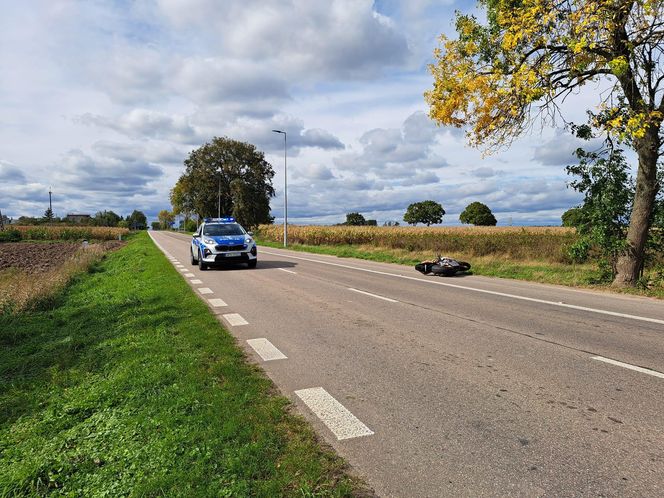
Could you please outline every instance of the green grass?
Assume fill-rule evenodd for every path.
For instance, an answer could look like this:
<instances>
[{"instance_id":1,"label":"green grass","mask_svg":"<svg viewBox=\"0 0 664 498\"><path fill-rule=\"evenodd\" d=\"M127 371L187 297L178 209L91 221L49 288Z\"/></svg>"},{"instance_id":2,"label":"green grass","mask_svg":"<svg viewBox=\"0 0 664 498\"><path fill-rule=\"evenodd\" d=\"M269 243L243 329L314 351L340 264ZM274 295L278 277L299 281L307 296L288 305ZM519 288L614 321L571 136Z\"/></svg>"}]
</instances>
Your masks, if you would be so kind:
<instances>
[{"instance_id":1,"label":"green grass","mask_svg":"<svg viewBox=\"0 0 664 498\"><path fill-rule=\"evenodd\" d=\"M463 254L447 253L448 256L471 262L471 273L478 275L532 281L542 283L616 291L606 283L599 283L601 273L594 264L569 264L540 261L517 261L499 257L485 256L467 258ZM424 260L432 259L436 254L422 251L413 251L376 247L365 245L315 245L289 244L288 249L300 251L405 265L411 266ZM635 288L620 289L620 292L659 298L664 298L664 288L661 284L648 288L639 287ZM282 249L284 244L262 239L257 241L260 245Z\"/></svg>"},{"instance_id":2,"label":"green grass","mask_svg":"<svg viewBox=\"0 0 664 498\"><path fill-rule=\"evenodd\" d=\"M35 495L82 496L340 496L368 493L360 483L347 475L344 461L318 443L309 425L289 412L289 401L275 393L274 385L254 366L250 365L234 341L143 232L132 238L126 247L109 255L87 273L80 275L48 308L0 318L0 496Z\"/></svg>"}]
</instances>

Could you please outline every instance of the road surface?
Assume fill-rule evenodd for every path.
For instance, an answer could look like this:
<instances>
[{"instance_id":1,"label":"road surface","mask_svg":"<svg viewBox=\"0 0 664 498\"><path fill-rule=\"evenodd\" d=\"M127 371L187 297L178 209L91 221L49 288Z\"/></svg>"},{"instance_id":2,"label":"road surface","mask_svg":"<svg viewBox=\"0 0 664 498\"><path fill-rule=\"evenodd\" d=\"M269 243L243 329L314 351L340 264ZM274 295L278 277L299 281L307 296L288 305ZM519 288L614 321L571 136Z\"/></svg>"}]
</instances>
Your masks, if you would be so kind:
<instances>
[{"instance_id":1,"label":"road surface","mask_svg":"<svg viewBox=\"0 0 664 498\"><path fill-rule=\"evenodd\" d=\"M167 232L150 232L155 241L251 356L316 429L381 496L410 497L473 496L664 496L664 303L656 300L474 276L447 278L424 276L408 267L260 247L258 268L252 271L240 266L202 271L189 263L189 237Z\"/></svg>"}]
</instances>

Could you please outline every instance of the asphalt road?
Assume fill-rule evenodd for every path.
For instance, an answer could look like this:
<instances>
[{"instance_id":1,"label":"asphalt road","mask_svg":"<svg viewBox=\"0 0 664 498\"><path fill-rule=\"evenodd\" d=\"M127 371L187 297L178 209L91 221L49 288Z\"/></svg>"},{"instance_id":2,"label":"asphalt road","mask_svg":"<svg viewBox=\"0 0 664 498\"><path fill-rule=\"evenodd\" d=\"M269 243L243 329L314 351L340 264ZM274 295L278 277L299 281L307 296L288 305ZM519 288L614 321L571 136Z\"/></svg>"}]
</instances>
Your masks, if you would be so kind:
<instances>
[{"instance_id":1,"label":"asphalt road","mask_svg":"<svg viewBox=\"0 0 664 498\"><path fill-rule=\"evenodd\" d=\"M202 271L189 264L189 237L154 231L152 237L172 259L180 262L183 275L255 360L314 427L381 496L418 497L463 496L664 496L664 305L661 301L474 276L447 278L423 276L408 267L259 247L259 267L252 271L240 266Z\"/></svg>"}]
</instances>

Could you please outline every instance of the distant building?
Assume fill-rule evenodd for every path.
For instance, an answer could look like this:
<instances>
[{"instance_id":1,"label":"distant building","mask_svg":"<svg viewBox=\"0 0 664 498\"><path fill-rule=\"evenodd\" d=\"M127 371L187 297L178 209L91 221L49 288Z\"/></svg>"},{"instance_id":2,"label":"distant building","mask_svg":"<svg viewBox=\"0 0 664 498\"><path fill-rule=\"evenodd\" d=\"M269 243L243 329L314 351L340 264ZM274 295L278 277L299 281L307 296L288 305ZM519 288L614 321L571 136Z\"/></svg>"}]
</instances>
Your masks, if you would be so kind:
<instances>
[{"instance_id":1,"label":"distant building","mask_svg":"<svg viewBox=\"0 0 664 498\"><path fill-rule=\"evenodd\" d=\"M92 219L91 215L87 214L67 214L66 218L65 216L65 221L73 223L84 224L89 223Z\"/></svg>"}]
</instances>

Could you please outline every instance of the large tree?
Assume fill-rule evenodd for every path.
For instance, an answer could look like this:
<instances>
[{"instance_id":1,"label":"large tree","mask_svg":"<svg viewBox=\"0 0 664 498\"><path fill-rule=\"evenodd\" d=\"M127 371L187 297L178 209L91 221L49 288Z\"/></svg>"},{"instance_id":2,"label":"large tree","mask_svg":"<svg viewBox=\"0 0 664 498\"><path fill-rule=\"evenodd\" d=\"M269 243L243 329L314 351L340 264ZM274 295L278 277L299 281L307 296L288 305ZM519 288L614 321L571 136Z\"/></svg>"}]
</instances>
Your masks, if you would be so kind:
<instances>
[{"instance_id":1,"label":"large tree","mask_svg":"<svg viewBox=\"0 0 664 498\"><path fill-rule=\"evenodd\" d=\"M460 215L459 220L465 224L471 224L479 226L495 226L498 222L488 206L480 202L476 201L468 205Z\"/></svg>"},{"instance_id":2,"label":"large tree","mask_svg":"<svg viewBox=\"0 0 664 498\"><path fill-rule=\"evenodd\" d=\"M94 224L97 226L116 227L122 219L122 217L112 211L108 211L100 211L96 213L93 219Z\"/></svg>"},{"instance_id":3,"label":"large tree","mask_svg":"<svg viewBox=\"0 0 664 498\"><path fill-rule=\"evenodd\" d=\"M178 215L184 215L185 226L187 226L188 222L195 210L193 203L192 191L188 184L189 180L184 174L176 183L170 193L170 198L173 209L173 214Z\"/></svg>"},{"instance_id":4,"label":"large tree","mask_svg":"<svg viewBox=\"0 0 664 498\"><path fill-rule=\"evenodd\" d=\"M358 212L352 212L346 214L346 220L345 225L360 226L366 225L366 220L364 216Z\"/></svg>"},{"instance_id":5,"label":"large tree","mask_svg":"<svg viewBox=\"0 0 664 498\"><path fill-rule=\"evenodd\" d=\"M269 201L274 195L272 184L274 172L270 164L266 161L262 152L258 151L254 145L223 137L214 139L190 153L188 158L184 161L185 171L171 192L171 203L176 213L193 212L202 217L232 215L245 227L254 227L262 223L270 223L273 219L270 215Z\"/></svg>"},{"instance_id":6,"label":"large tree","mask_svg":"<svg viewBox=\"0 0 664 498\"><path fill-rule=\"evenodd\" d=\"M435 50L436 63L431 66L435 87L426 94L431 117L443 125L468 126L470 142L490 148L509 143L540 118L547 122L560 115L560 105L568 95L587 83L603 80L607 90L598 93L600 111L594 115L593 125L625 142L637 152L638 164L634 198L625 248L618 260L614 286L635 285L641 268L657 193L660 187L657 177L662 148L662 123L664 116L664 3L660 0L480 0L487 13L487 23L480 23L474 16L458 15L456 21L457 39L441 38L441 47Z\"/></svg>"},{"instance_id":7,"label":"large tree","mask_svg":"<svg viewBox=\"0 0 664 498\"><path fill-rule=\"evenodd\" d=\"M445 212L441 204L432 200L427 200L425 201L413 203L409 205L403 218L406 223L414 225L418 223L423 223L428 226L441 223Z\"/></svg>"},{"instance_id":8,"label":"large tree","mask_svg":"<svg viewBox=\"0 0 664 498\"><path fill-rule=\"evenodd\" d=\"M134 230L141 230L147 228L147 218L142 211L135 210L126 218L130 228Z\"/></svg>"},{"instance_id":9,"label":"large tree","mask_svg":"<svg viewBox=\"0 0 664 498\"><path fill-rule=\"evenodd\" d=\"M175 217L173 213L167 210L161 210L158 214L158 218L161 228L165 230L171 227L171 226L174 221Z\"/></svg>"}]
</instances>

